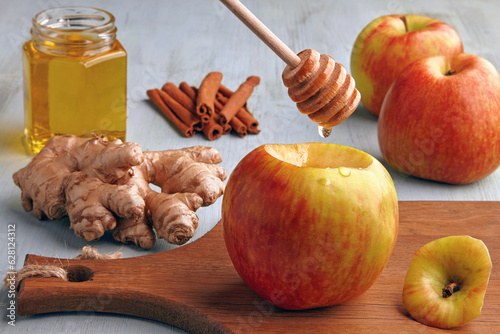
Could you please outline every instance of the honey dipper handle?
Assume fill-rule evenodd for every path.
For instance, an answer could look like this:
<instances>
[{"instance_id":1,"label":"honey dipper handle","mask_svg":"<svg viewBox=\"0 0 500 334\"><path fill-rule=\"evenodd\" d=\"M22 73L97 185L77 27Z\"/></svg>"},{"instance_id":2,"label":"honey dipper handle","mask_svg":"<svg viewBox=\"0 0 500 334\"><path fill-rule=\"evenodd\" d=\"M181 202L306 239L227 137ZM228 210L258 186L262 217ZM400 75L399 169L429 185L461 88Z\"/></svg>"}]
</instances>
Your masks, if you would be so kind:
<instances>
[{"instance_id":1,"label":"honey dipper handle","mask_svg":"<svg viewBox=\"0 0 500 334\"><path fill-rule=\"evenodd\" d=\"M301 59L268 28L250 11L238 0L219 0L236 16L256 35L277 55L287 64L293 68L300 64Z\"/></svg>"}]
</instances>

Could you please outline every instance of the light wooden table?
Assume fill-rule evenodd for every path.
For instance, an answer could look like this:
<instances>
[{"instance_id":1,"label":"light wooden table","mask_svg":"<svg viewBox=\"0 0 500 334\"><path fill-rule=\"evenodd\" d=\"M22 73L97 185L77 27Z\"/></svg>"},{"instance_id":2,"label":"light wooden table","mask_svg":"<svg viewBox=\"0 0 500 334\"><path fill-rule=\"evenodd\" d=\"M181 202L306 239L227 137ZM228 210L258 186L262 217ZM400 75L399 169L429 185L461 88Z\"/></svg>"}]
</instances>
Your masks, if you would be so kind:
<instances>
[{"instance_id":1,"label":"light wooden table","mask_svg":"<svg viewBox=\"0 0 500 334\"><path fill-rule=\"evenodd\" d=\"M377 119L361 106L347 121L335 128L331 137L324 141L317 134L316 126L296 110L280 80L284 63L275 55L217 0L165 1L154 0L132 1L89 0L84 4L108 10L116 16L119 39L128 52L128 125L127 140L140 144L143 149L156 150L184 147L201 144L215 147L222 153L222 166L230 173L243 156L260 144L323 141L350 146L363 150L383 161L377 142ZM437 18L454 26L462 38L466 52L484 57L500 70L500 1L452 1L430 0L414 2L372 0L351 1L249 0L243 3L251 10L295 52L309 47L330 55L349 69L351 46L363 27L376 17L387 14L415 13ZM20 202L20 190L12 183L12 174L31 160L23 145L23 124L21 46L28 39L32 16L47 7L82 4L75 1L64 0L7 2L3 0L0 24L0 121L2 128L0 135L0 229L0 275L7 271L7 224L15 224L17 267L21 267L27 253L64 258L73 258L87 242L77 238L69 228L68 221L38 221L32 214L23 212ZM223 83L234 90L248 75L259 75L261 81L248 103L260 123L261 133L243 138L230 134L210 143L201 134L189 139L184 137L147 101L146 89L159 87L168 81L198 85L209 71L221 71L224 75ZM7 325L6 308L10 300L4 289L0 295L0 333L36 331L42 333L116 333L157 332L178 333L183 331L156 322L125 316L88 313L17 317L15 330ZM500 169L485 179L470 185L458 186L436 183L405 176L388 167L396 186L400 200L500 200ZM100 240L90 243L104 253L120 250L128 257L148 254L174 248L161 240L149 251L115 243L109 234ZM206 233L220 220L221 199L212 206L197 211L201 222L194 239Z\"/></svg>"}]
</instances>

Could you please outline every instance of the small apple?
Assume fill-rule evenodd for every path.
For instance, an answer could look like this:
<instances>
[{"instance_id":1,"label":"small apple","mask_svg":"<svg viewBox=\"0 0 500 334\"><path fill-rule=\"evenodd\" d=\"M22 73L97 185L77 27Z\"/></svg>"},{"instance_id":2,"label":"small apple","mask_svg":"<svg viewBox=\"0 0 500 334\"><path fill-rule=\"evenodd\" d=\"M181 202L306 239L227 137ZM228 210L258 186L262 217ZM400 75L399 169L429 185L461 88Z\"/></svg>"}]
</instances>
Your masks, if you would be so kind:
<instances>
[{"instance_id":1,"label":"small apple","mask_svg":"<svg viewBox=\"0 0 500 334\"><path fill-rule=\"evenodd\" d=\"M463 53L461 54L430 57L415 61L403 70L393 83L385 98L378 122L378 130L379 146L386 161L397 170L421 178L455 184L463 184L475 182L494 172L500 165L500 78L498 72L490 62L478 56Z\"/></svg>"},{"instance_id":2,"label":"small apple","mask_svg":"<svg viewBox=\"0 0 500 334\"><path fill-rule=\"evenodd\" d=\"M480 240L467 236L450 236L435 240L425 245L416 252L411 262L405 281L403 289L403 304L412 317L419 322L429 326L443 328L451 328L465 324L480 315L492 267L492 263L486 245Z\"/></svg>"},{"instance_id":3,"label":"small apple","mask_svg":"<svg viewBox=\"0 0 500 334\"><path fill-rule=\"evenodd\" d=\"M351 73L356 82L356 86L361 94L361 101L370 112L378 116L385 95L391 84L401 70L415 60L425 57L463 52L463 47L461 39L456 31L450 25L435 19L418 15L386 15L378 18L369 23L360 33L355 41L351 56Z\"/></svg>"},{"instance_id":4,"label":"small apple","mask_svg":"<svg viewBox=\"0 0 500 334\"><path fill-rule=\"evenodd\" d=\"M260 146L245 156L235 168L228 180L222 205L222 216L225 244L230 257L241 278L259 295L277 307L294 310L314 308L343 303L363 294L377 279L388 262L395 244L398 228L398 204L396 192L391 178L381 163L365 152L349 147L324 143L306 143L302 144L280 144Z\"/></svg>"}]
</instances>

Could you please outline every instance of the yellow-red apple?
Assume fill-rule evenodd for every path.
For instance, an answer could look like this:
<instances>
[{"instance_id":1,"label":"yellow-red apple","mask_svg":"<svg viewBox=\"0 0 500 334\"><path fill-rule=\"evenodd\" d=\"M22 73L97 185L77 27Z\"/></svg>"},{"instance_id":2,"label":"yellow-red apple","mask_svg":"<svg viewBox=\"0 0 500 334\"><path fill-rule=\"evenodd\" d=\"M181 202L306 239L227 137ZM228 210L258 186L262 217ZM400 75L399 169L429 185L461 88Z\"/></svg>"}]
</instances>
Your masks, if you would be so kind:
<instances>
[{"instance_id":1,"label":"yellow-red apple","mask_svg":"<svg viewBox=\"0 0 500 334\"><path fill-rule=\"evenodd\" d=\"M492 267L491 259L486 245L480 240L467 236L450 236L435 240L425 245L416 252L410 264L403 288L403 304L413 318L425 325L442 328L451 328L465 324L480 315Z\"/></svg>"},{"instance_id":2,"label":"yellow-red apple","mask_svg":"<svg viewBox=\"0 0 500 334\"><path fill-rule=\"evenodd\" d=\"M463 52L463 47L461 39L455 29L445 23L435 19L419 15L386 15L378 18L369 23L356 38L351 55L351 73L356 82L357 88L361 94L361 101L370 112L378 116L385 95L391 84L401 70L415 60L425 57Z\"/></svg>"},{"instance_id":3,"label":"yellow-red apple","mask_svg":"<svg viewBox=\"0 0 500 334\"><path fill-rule=\"evenodd\" d=\"M242 279L259 295L277 307L296 310L327 306L346 302L364 293L379 277L390 257L397 238L398 224L398 201L392 179L382 164L367 153L349 147L323 143L306 143L302 144L280 144L260 146L245 156L235 168L228 180L222 205L222 218L225 243L232 262Z\"/></svg>"},{"instance_id":4,"label":"yellow-red apple","mask_svg":"<svg viewBox=\"0 0 500 334\"><path fill-rule=\"evenodd\" d=\"M378 135L380 148L385 159L395 169L411 175L426 179L455 184L464 184L474 182L488 176L500 166L500 77L494 66L486 60L478 56L463 53L454 55L429 57L415 61L403 70L393 83L385 98L378 122Z\"/></svg>"}]
</instances>

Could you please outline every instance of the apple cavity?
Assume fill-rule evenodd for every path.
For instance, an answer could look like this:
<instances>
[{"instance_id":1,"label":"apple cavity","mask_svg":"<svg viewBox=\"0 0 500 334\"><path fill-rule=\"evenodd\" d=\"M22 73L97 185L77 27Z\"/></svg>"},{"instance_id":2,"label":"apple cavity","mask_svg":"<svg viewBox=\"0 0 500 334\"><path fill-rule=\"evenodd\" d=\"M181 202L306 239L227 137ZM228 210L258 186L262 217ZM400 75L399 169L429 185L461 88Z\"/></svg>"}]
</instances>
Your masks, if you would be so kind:
<instances>
[{"instance_id":1,"label":"apple cavity","mask_svg":"<svg viewBox=\"0 0 500 334\"><path fill-rule=\"evenodd\" d=\"M492 267L490 256L486 245L480 240L467 236L450 236L435 240L425 245L416 252L411 262L405 281L403 289L403 304L413 318L426 325L441 328L451 328L465 324L480 315Z\"/></svg>"},{"instance_id":2,"label":"apple cavity","mask_svg":"<svg viewBox=\"0 0 500 334\"><path fill-rule=\"evenodd\" d=\"M222 208L222 216L225 244L230 257L241 278L259 295L274 305L286 309L296 310L327 306L346 302L364 293L377 279L388 262L395 244L398 230L398 205L396 192L391 178L381 163L365 152L349 147L323 143L262 145L251 152L235 167L226 185Z\"/></svg>"}]
</instances>

